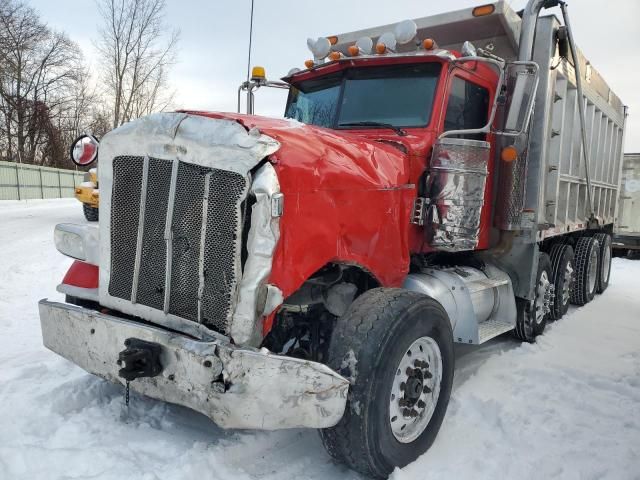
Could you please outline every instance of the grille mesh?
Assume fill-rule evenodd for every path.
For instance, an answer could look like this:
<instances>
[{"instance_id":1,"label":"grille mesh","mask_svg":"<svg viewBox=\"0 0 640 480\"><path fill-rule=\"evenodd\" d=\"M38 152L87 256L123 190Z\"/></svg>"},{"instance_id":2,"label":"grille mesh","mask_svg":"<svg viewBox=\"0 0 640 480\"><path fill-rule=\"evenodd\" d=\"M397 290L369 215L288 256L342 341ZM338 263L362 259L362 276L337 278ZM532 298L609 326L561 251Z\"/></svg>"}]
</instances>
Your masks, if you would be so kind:
<instances>
[{"instance_id":1,"label":"grille mesh","mask_svg":"<svg viewBox=\"0 0 640 480\"><path fill-rule=\"evenodd\" d=\"M231 295L235 287L234 261L240 254L240 249L236 248L237 236L240 231L238 205L238 201L244 193L246 187L246 183L243 177L235 173L218 170L214 170L215 174L211 176L210 185L208 216L204 258L205 278L205 294L203 298L203 323L215 324L221 319L226 319L231 301Z\"/></svg>"},{"instance_id":2,"label":"grille mesh","mask_svg":"<svg viewBox=\"0 0 640 480\"><path fill-rule=\"evenodd\" d=\"M164 305L165 274L166 262L166 243L164 237L165 226L172 166L170 162L151 158L149 162L149 167L145 213L144 218L143 237L139 277L137 293L137 302L144 305L158 309L163 309ZM131 228L137 232L137 224Z\"/></svg>"},{"instance_id":3,"label":"grille mesh","mask_svg":"<svg viewBox=\"0 0 640 480\"><path fill-rule=\"evenodd\" d=\"M179 193L176 197L174 208L173 227L174 232L170 305L170 311L181 317L197 320L197 304L199 281L199 262L202 216L202 200L204 193L205 176L209 169L187 164L180 164L178 171L176 189ZM229 261L233 264L233 257L229 257Z\"/></svg>"},{"instance_id":4,"label":"grille mesh","mask_svg":"<svg viewBox=\"0 0 640 480\"><path fill-rule=\"evenodd\" d=\"M120 156L113 159L113 181L111 215L111 274L109 286L109 295L116 297L130 300L131 296L137 236L137 229L139 216L140 190L142 179L143 157Z\"/></svg>"},{"instance_id":5,"label":"grille mesh","mask_svg":"<svg viewBox=\"0 0 640 480\"><path fill-rule=\"evenodd\" d=\"M246 194L247 184L243 176L233 172L207 168L180 162L178 168L172 226L173 242L169 313L193 321L198 321L198 291L200 280L199 271L203 214L203 199L207 174L210 174L204 257L204 284L202 306L202 323L219 331L227 332L232 297L237 282L236 271L240 250L238 238L241 234L240 215L240 203ZM114 159L114 178L111 211L111 273L109 292L112 296L130 300L135 259L143 164L143 157L122 156ZM166 245L164 234L169 199L172 165L170 161L150 158L140 269L136 302L162 311L164 302L166 259Z\"/></svg>"}]
</instances>

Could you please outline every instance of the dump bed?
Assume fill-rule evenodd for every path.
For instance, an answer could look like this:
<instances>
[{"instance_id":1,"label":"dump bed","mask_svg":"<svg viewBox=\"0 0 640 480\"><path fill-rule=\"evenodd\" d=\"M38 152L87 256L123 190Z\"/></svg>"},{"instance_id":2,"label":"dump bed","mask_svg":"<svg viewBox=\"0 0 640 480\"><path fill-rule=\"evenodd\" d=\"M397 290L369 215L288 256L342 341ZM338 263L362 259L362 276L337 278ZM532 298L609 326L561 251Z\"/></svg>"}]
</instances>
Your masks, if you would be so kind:
<instances>
[{"instance_id":1,"label":"dump bed","mask_svg":"<svg viewBox=\"0 0 640 480\"><path fill-rule=\"evenodd\" d=\"M563 60L558 53L558 32L562 25L554 15L538 18L533 58L540 68L540 79L530 131L526 164L513 166L519 169L512 189L495 200L509 203L501 209L507 213L498 226L503 229L527 230L532 233L526 237L532 242L553 236L586 228L590 212L587 203L586 171L582 151L575 72L573 59ZM623 104L592 65L578 49L586 116L586 127L590 153L589 170L591 182L592 210L601 225L613 224L616 220L626 111ZM441 48L460 50L464 41L468 41L509 61L517 60L521 18L503 1L494 3L495 9L491 15L475 17L472 8L416 19L419 39L433 38ZM344 52L360 37L369 36L375 42L381 34L393 31L395 23L359 31L338 34L335 48ZM415 43L397 46L398 53L415 50Z\"/></svg>"},{"instance_id":2,"label":"dump bed","mask_svg":"<svg viewBox=\"0 0 640 480\"><path fill-rule=\"evenodd\" d=\"M537 240L568 232L586 228L589 215L585 164L583 156L574 63L558 57L557 36L561 24L555 16L539 18L534 49L534 60L540 65L540 80L530 134L526 189L525 208L534 213ZM601 225L610 225L616 222L622 162L626 108L584 56L578 51L585 109L591 188L592 210Z\"/></svg>"}]
</instances>

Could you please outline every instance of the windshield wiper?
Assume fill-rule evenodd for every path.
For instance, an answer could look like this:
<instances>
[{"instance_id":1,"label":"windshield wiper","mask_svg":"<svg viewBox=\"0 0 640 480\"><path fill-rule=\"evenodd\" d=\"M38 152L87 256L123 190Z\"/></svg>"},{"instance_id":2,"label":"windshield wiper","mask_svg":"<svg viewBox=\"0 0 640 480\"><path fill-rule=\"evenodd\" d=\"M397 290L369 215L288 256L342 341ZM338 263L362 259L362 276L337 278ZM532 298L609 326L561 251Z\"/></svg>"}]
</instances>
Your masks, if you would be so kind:
<instances>
[{"instance_id":1,"label":"windshield wiper","mask_svg":"<svg viewBox=\"0 0 640 480\"><path fill-rule=\"evenodd\" d=\"M363 121L359 122L342 123L338 124L339 127L346 126L362 126L381 127L390 129L394 131L397 135L401 136L405 136L407 135L406 131L401 128L388 123L377 122L373 121Z\"/></svg>"}]
</instances>

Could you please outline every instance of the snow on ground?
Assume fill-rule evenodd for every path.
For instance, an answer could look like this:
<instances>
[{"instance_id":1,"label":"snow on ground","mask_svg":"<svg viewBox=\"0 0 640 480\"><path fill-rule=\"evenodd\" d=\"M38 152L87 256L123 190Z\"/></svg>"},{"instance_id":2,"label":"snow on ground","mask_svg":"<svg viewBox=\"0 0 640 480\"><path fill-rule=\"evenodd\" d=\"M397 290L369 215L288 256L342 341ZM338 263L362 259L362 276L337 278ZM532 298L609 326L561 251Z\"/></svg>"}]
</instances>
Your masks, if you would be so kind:
<instances>
[{"instance_id":1,"label":"snow on ground","mask_svg":"<svg viewBox=\"0 0 640 480\"><path fill-rule=\"evenodd\" d=\"M129 416L124 415L122 389L92 376L41 347L37 302L42 297L61 298L54 290L70 262L55 251L52 239L53 225L62 222L84 222L80 205L74 199L53 201L0 202L0 479L65 479L86 478L109 479L285 479L290 478L333 479L356 479L361 477L329 461L315 431L299 430L275 432L223 431L203 416L180 407L133 395ZM551 326L535 345L521 344L505 335L480 347L457 347L456 377L451 403L440 433L432 449L417 461L392 475L394 480L484 478L640 479L640 262L615 258L610 288L605 294Z\"/></svg>"}]
</instances>

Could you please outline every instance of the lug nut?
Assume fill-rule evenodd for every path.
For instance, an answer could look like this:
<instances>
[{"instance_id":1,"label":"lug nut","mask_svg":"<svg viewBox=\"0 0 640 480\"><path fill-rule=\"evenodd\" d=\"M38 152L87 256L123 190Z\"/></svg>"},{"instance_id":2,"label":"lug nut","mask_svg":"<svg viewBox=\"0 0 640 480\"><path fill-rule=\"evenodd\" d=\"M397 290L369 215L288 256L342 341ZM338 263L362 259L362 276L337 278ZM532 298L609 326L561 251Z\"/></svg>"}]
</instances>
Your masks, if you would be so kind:
<instances>
[{"instance_id":1,"label":"lug nut","mask_svg":"<svg viewBox=\"0 0 640 480\"><path fill-rule=\"evenodd\" d=\"M408 401L406 399L402 398L400 400L399 398L398 404L401 408L402 407L408 406Z\"/></svg>"},{"instance_id":2,"label":"lug nut","mask_svg":"<svg viewBox=\"0 0 640 480\"><path fill-rule=\"evenodd\" d=\"M410 368L412 367L407 367L406 372L405 372L407 376L411 376L410 377L414 375L414 369Z\"/></svg>"},{"instance_id":3,"label":"lug nut","mask_svg":"<svg viewBox=\"0 0 640 480\"><path fill-rule=\"evenodd\" d=\"M432 391L429 387L425 385L423 388L423 393L431 393Z\"/></svg>"},{"instance_id":4,"label":"lug nut","mask_svg":"<svg viewBox=\"0 0 640 480\"><path fill-rule=\"evenodd\" d=\"M425 378L430 379L434 376L432 374L427 369L424 373Z\"/></svg>"},{"instance_id":5,"label":"lug nut","mask_svg":"<svg viewBox=\"0 0 640 480\"><path fill-rule=\"evenodd\" d=\"M411 415L411 410L407 408L404 408L402 412L405 417L410 417Z\"/></svg>"},{"instance_id":6,"label":"lug nut","mask_svg":"<svg viewBox=\"0 0 640 480\"><path fill-rule=\"evenodd\" d=\"M425 408L426 404L424 401L420 400L419 400L417 404L418 408L422 408L421 409Z\"/></svg>"}]
</instances>

